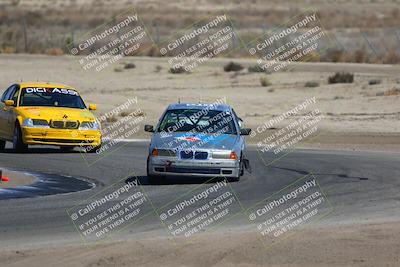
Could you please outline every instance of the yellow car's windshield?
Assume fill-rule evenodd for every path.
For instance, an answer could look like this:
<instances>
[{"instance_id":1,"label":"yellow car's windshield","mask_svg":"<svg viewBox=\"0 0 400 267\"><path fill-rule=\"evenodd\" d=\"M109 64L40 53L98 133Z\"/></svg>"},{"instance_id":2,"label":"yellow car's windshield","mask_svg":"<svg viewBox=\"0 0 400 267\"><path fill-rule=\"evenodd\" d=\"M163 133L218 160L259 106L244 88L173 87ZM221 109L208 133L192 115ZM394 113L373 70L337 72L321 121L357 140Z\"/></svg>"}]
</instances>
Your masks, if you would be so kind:
<instances>
[{"instance_id":1,"label":"yellow car's windshield","mask_svg":"<svg viewBox=\"0 0 400 267\"><path fill-rule=\"evenodd\" d=\"M54 88L29 87L27 88L23 88L21 93L20 100L20 106L35 106L58 107L77 108L81 109L85 109L86 107L83 101L79 95L76 91L72 89L60 88Z\"/></svg>"}]
</instances>

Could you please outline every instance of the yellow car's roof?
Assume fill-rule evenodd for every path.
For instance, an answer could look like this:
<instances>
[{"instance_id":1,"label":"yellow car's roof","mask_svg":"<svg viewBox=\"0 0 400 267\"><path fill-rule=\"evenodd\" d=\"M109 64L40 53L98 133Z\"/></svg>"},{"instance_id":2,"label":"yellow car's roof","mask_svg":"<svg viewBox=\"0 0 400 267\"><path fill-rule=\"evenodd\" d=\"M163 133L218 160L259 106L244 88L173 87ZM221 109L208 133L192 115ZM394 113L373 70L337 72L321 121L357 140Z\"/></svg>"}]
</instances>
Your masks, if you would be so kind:
<instances>
[{"instance_id":1,"label":"yellow car's roof","mask_svg":"<svg viewBox=\"0 0 400 267\"><path fill-rule=\"evenodd\" d=\"M30 87L52 87L63 88L67 88L74 89L73 87L63 84L58 83L44 82L21 82L23 83L19 83L19 84L21 88Z\"/></svg>"}]
</instances>

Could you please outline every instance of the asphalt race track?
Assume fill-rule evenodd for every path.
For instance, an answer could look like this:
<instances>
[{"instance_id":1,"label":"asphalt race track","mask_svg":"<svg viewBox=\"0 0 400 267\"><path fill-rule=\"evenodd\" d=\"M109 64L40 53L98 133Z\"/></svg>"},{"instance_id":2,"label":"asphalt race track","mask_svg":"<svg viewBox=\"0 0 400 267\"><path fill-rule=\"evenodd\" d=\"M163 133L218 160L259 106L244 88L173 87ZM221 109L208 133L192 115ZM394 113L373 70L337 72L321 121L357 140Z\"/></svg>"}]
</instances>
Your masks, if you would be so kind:
<instances>
[{"instance_id":1,"label":"asphalt race track","mask_svg":"<svg viewBox=\"0 0 400 267\"><path fill-rule=\"evenodd\" d=\"M10 150L0 154L0 167L46 174L42 178L57 177L62 180L63 185L73 187L83 179L97 185L94 189L71 193L55 191L48 196L38 196L26 195L26 198L4 199L0 200L0 243L2 247L11 247L15 245L27 244L31 245L55 242L79 242L79 236L66 211L76 205L118 181L138 181L152 203L153 209L148 209L148 215L137 223L130 225L116 238L129 237L149 234L168 235L153 207L160 207L204 183L206 179L192 179L174 178L160 184L150 184L145 174L145 165L148 143L125 143L117 150L103 158L97 160L98 155L87 155L93 164L89 166L80 152L62 152L55 148L33 148L26 154L15 154ZM314 175L334 210L316 224L323 225L388 221L400 218L400 153L306 150L296 150L277 160L270 154L262 155L251 145L246 152L252 167L252 174L246 172L239 182L230 183L241 202L243 208L247 209L296 180L310 173ZM249 229L253 227L246 216L236 216L216 228L221 230L226 229Z\"/></svg>"}]
</instances>

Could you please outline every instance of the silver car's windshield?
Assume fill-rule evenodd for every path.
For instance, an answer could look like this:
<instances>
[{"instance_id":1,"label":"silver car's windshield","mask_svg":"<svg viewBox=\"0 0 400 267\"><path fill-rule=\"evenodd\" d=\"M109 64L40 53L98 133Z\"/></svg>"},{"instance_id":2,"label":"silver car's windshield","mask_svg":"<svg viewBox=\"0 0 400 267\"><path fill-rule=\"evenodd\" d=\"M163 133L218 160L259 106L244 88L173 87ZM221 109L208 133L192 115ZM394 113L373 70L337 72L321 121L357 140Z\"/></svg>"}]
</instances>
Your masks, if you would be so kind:
<instances>
[{"instance_id":1,"label":"silver car's windshield","mask_svg":"<svg viewBox=\"0 0 400 267\"><path fill-rule=\"evenodd\" d=\"M168 110L165 114L158 128L158 132L165 132L169 133L176 132L191 132L213 134L211 133L226 134L237 134L237 130L234 122L233 117L229 112L223 111L212 110L190 109L178 109L174 110Z\"/></svg>"}]
</instances>

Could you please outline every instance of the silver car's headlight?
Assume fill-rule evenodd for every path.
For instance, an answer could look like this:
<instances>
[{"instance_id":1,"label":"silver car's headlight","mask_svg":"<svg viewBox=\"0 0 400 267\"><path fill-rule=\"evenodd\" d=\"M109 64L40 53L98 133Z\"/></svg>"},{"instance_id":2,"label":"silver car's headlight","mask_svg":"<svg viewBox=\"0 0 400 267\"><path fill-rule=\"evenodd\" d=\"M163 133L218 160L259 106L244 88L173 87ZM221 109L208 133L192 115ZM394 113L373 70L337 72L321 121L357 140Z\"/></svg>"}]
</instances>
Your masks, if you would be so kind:
<instances>
[{"instance_id":1,"label":"silver car's headlight","mask_svg":"<svg viewBox=\"0 0 400 267\"><path fill-rule=\"evenodd\" d=\"M160 149L154 148L152 151L152 156L160 156L175 157L177 153L176 152L175 150L171 149Z\"/></svg>"},{"instance_id":2,"label":"silver car's headlight","mask_svg":"<svg viewBox=\"0 0 400 267\"><path fill-rule=\"evenodd\" d=\"M100 130L100 126L98 122L82 122L80 125L79 130Z\"/></svg>"},{"instance_id":3,"label":"silver car's headlight","mask_svg":"<svg viewBox=\"0 0 400 267\"><path fill-rule=\"evenodd\" d=\"M234 160L238 159L236 152L228 150L222 150L218 151L213 151L212 154L212 158L217 159L230 159Z\"/></svg>"},{"instance_id":4,"label":"silver car's headlight","mask_svg":"<svg viewBox=\"0 0 400 267\"><path fill-rule=\"evenodd\" d=\"M49 128L49 125L47 121L42 119L34 119L28 118L23 121L23 125L24 127L35 128Z\"/></svg>"}]
</instances>

